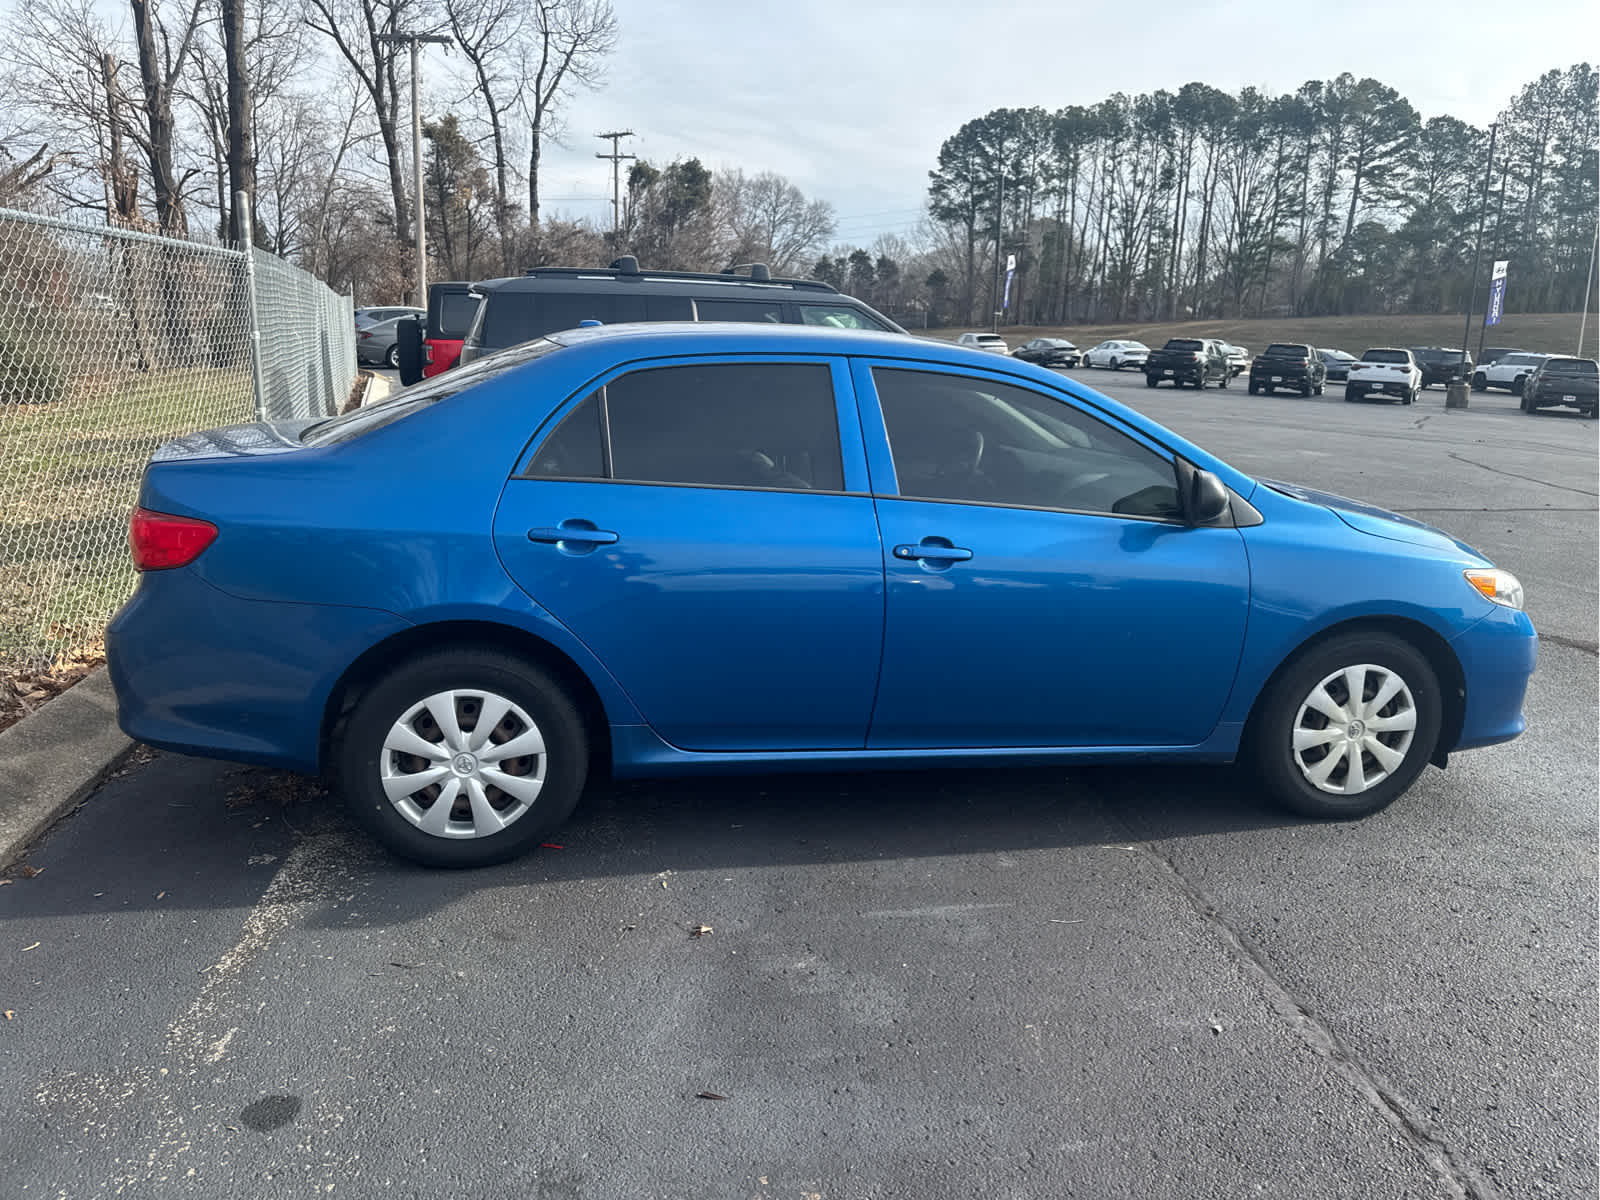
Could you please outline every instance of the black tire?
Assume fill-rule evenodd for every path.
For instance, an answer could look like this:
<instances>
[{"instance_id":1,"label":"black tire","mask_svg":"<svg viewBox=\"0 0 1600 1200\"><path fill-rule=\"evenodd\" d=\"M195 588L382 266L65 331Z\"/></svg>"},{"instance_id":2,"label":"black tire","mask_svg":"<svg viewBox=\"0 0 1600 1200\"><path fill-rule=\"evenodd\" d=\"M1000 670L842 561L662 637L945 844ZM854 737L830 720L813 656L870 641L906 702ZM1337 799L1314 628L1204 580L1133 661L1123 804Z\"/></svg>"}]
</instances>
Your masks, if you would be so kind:
<instances>
[{"instance_id":1,"label":"black tire","mask_svg":"<svg viewBox=\"0 0 1600 1200\"><path fill-rule=\"evenodd\" d=\"M1316 396L1322 396L1325 391L1325 383L1319 383L1314 387L1313 394Z\"/></svg>"},{"instance_id":2,"label":"black tire","mask_svg":"<svg viewBox=\"0 0 1600 1200\"><path fill-rule=\"evenodd\" d=\"M354 819L397 855L427 866L458 868L483 866L505 861L526 852L569 816L581 796L588 771L589 743L583 720L562 687L537 666L504 653L465 647L428 652L403 663L362 693L332 754L339 789ZM381 758L389 732L407 711L425 698L444 691L489 690L521 707L533 721L544 741L543 763L545 780L532 804L501 831L480 837L454 838L427 834L402 815L385 793L380 777Z\"/></svg>"},{"instance_id":3,"label":"black tire","mask_svg":"<svg viewBox=\"0 0 1600 1200\"><path fill-rule=\"evenodd\" d=\"M1438 679L1425 656L1406 640L1384 632L1356 632L1334 637L1309 649L1285 666L1258 699L1245 738L1245 757L1270 797L1283 806L1302 815L1319 818L1350 819L1376 813L1404 793L1433 756L1442 723L1443 701ZM1313 785L1296 760L1292 739L1302 706L1318 684L1345 668L1368 664L1389 670L1402 679L1410 692L1416 723L1402 761L1377 784L1356 794L1326 792Z\"/></svg>"},{"instance_id":4,"label":"black tire","mask_svg":"<svg viewBox=\"0 0 1600 1200\"><path fill-rule=\"evenodd\" d=\"M1402 403L1409 406L1415 403L1418 393L1418 388L1412 388L1407 390L1402 399Z\"/></svg>"},{"instance_id":5,"label":"black tire","mask_svg":"<svg viewBox=\"0 0 1600 1200\"><path fill-rule=\"evenodd\" d=\"M1524 375L1519 375L1514 380L1510 389L1512 393L1521 396L1523 393L1527 377Z\"/></svg>"},{"instance_id":6,"label":"black tire","mask_svg":"<svg viewBox=\"0 0 1600 1200\"><path fill-rule=\"evenodd\" d=\"M1109 368L1115 371L1120 371L1121 367L1120 360L1113 356L1109 361Z\"/></svg>"},{"instance_id":7,"label":"black tire","mask_svg":"<svg viewBox=\"0 0 1600 1200\"><path fill-rule=\"evenodd\" d=\"M1154 388L1158 386L1158 378L1148 373L1145 377L1147 387Z\"/></svg>"},{"instance_id":8,"label":"black tire","mask_svg":"<svg viewBox=\"0 0 1600 1200\"><path fill-rule=\"evenodd\" d=\"M1206 377L1203 369L1191 382L1193 387L1197 390L1204 390L1206 383Z\"/></svg>"},{"instance_id":9,"label":"black tire","mask_svg":"<svg viewBox=\"0 0 1600 1200\"><path fill-rule=\"evenodd\" d=\"M1219 382L1219 387L1223 389L1228 389L1232 376L1225 372Z\"/></svg>"},{"instance_id":10,"label":"black tire","mask_svg":"<svg viewBox=\"0 0 1600 1200\"><path fill-rule=\"evenodd\" d=\"M1487 380L1485 375L1481 372L1477 372L1472 376L1471 385L1473 391L1482 393L1488 390Z\"/></svg>"},{"instance_id":11,"label":"black tire","mask_svg":"<svg viewBox=\"0 0 1600 1200\"><path fill-rule=\"evenodd\" d=\"M1247 385L1249 394L1254 395L1258 394L1260 390L1260 386L1255 380L1251 380Z\"/></svg>"},{"instance_id":12,"label":"black tire","mask_svg":"<svg viewBox=\"0 0 1600 1200\"><path fill-rule=\"evenodd\" d=\"M1300 395L1304 398L1309 398L1312 394L1312 384L1308 381L1301 385L1300 390Z\"/></svg>"},{"instance_id":13,"label":"black tire","mask_svg":"<svg viewBox=\"0 0 1600 1200\"><path fill-rule=\"evenodd\" d=\"M1533 409L1530 397L1524 392L1519 401L1519 408L1526 413L1531 413Z\"/></svg>"},{"instance_id":14,"label":"black tire","mask_svg":"<svg viewBox=\"0 0 1600 1200\"><path fill-rule=\"evenodd\" d=\"M1354 403L1362 397L1356 389L1347 386L1345 390L1345 401L1348 403Z\"/></svg>"}]
</instances>

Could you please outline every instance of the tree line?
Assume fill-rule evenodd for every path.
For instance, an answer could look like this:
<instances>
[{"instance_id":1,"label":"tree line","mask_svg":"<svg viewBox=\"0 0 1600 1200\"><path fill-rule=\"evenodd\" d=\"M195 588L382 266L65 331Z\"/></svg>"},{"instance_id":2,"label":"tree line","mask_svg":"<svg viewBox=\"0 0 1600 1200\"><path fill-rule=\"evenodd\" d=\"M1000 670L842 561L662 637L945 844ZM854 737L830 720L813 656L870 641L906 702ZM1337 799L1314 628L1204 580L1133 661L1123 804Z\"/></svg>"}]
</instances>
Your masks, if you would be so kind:
<instances>
[{"instance_id":1,"label":"tree line","mask_svg":"<svg viewBox=\"0 0 1600 1200\"><path fill-rule=\"evenodd\" d=\"M940 282L954 320L985 323L1005 299L1004 262L1016 256L1006 322L1042 324L1188 318L1463 311L1482 221L1484 259L1512 261L1508 307L1525 312L1578 309L1595 249L1597 205L1597 72L1587 63L1547 72L1513 97L1497 117L1491 168L1488 131L1446 115L1424 120L1398 91L1376 80L1344 74L1275 96L1248 87L1233 95L1201 83L1058 110L1001 108L967 122L942 144L928 193Z\"/></svg>"}]
</instances>

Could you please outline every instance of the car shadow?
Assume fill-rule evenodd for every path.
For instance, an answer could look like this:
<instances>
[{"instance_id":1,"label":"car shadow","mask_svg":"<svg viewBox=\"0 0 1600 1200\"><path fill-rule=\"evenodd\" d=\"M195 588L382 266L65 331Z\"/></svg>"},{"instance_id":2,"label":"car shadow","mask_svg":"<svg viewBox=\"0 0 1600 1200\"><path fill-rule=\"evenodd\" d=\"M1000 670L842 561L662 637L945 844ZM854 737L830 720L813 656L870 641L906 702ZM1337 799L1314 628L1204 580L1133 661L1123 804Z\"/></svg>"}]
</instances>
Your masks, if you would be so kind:
<instances>
[{"instance_id":1,"label":"car shadow","mask_svg":"<svg viewBox=\"0 0 1600 1200\"><path fill-rule=\"evenodd\" d=\"M314 840L341 864L338 882L315 896L304 921L311 927L351 927L351 913L334 905L335 891L363 890L360 924L386 927L418 920L483 888L541 888L577 880L654 877L660 874L1012 853L1207 836L1307 823L1267 805L1240 771L1221 767L1097 767L922 770L599 782L547 844L507 864L465 871L430 870L396 858L377 846L315 778L160 754L151 762L111 781L76 814L30 850L9 872L16 886L0 887L0 917L64 913L253 906L295 849Z\"/></svg>"}]
</instances>

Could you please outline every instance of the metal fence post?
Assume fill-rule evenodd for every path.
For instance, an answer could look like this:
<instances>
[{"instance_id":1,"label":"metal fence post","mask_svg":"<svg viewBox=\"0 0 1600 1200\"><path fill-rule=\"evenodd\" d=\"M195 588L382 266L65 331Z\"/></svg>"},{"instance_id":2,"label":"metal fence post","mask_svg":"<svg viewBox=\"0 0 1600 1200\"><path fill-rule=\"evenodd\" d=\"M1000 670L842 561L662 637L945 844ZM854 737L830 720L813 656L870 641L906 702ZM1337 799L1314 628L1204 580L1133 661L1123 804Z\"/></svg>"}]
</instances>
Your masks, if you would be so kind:
<instances>
[{"instance_id":1,"label":"metal fence post","mask_svg":"<svg viewBox=\"0 0 1600 1200\"><path fill-rule=\"evenodd\" d=\"M242 250L248 314L249 344L257 421L266 421L266 397L262 359L260 324L254 260L253 231L253 218L250 195L244 191L234 192L234 202L236 229L244 231Z\"/></svg>"}]
</instances>

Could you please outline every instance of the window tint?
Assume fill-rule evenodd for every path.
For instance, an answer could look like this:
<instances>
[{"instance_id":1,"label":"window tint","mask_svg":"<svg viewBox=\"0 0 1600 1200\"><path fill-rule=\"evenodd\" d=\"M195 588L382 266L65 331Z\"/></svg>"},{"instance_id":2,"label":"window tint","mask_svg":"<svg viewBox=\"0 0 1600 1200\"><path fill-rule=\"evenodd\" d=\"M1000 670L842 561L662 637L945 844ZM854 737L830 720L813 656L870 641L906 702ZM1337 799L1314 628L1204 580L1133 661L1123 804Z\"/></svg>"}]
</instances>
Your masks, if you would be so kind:
<instances>
[{"instance_id":1,"label":"window tint","mask_svg":"<svg viewBox=\"0 0 1600 1200\"><path fill-rule=\"evenodd\" d=\"M823 364L718 364L646 369L623 376L607 385L605 399L614 479L631 481L841 491L844 484L833 387L829 369Z\"/></svg>"},{"instance_id":2,"label":"window tint","mask_svg":"<svg viewBox=\"0 0 1600 1200\"><path fill-rule=\"evenodd\" d=\"M801 323L838 328L883 331L887 328L859 310L846 306L808 305L800 305Z\"/></svg>"},{"instance_id":3,"label":"window tint","mask_svg":"<svg viewBox=\"0 0 1600 1200\"><path fill-rule=\"evenodd\" d=\"M592 394L570 413L544 441L528 469L527 475L534 477L582 478L605 478L604 462L603 414L598 393Z\"/></svg>"},{"instance_id":4,"label":"window tint","mask_svg":"<svg viewBox=\"0 0 1600 1200\"><path fill-rule=\"evenodd\" d=\"M782 300L752 301L710 299L696 299L695 304L699 321L716 321L774 323L783 323L783 304Z\"/></svg>"},{"instance_id":5,"label":"window tint","mask_svg":"<svg viewBox=\"0 0 1600 1200\"><path fill-rule=\"evenodd\" d=\"M1363 355L1363 361L1375 363L1404 364L1408 362L1407 352L1398 350L1370 350Z\"/></svg>"},{"instance_id":6,"label":"window tint","mask_svg":"<svg viewBox=\"0 0 1600 1200\"><path fill-rule=\"evenodd\" d=\"M1269 344L1263 353L1265 357L1302 358L1307 357L1307 349L1304 345L1284 344Z\"/></svg>"},{"instance_id":7,"label":"window tint","mask_svg":"<svg viewBox=\"0 0 1600 1200\"><path fill-rule=\"evenodd\" d=\"M1177 519L1180 513L1173 464L1100 421L1063 402L1020 388L976 378L892 369L873 371L902 496Z\"/></svg>"},{"instance_id":8,"label":"window tint","mask_svg":"<svg viewBox=\"0 0 1600 1200\"><path fill-rule=\"evenodd\" d=\"M526 292L499 289L487 294L479 344L485 349L503 348L555 332L578 327L585 320L597 320L607 325L618 322L618 297L595 293Z\"/></svg>"},{"instance_id":9,"label":"window tint","mask_svg":"<svg viewBox=\"0 0 1600 1200\"><path fill-rule=\"evenodd\" d=\"M1209 344L1200 340L1188 339L1172 339L1165 344L1164 349L1172 351L1179 351L1198 352L1209 348Z\"/></svg>"},{"instance_id":10,"label":"window tint","mask_svg":"<svg viewBox=\"0 0 1600 1200\"><path fill-rule=\"evenodd\" d=\"M449 339L464 337L476 314L478 299L464 292L443 292L436 296L430 314L431 336Z\"/></svg>"}]
</instances>

